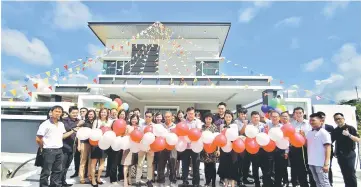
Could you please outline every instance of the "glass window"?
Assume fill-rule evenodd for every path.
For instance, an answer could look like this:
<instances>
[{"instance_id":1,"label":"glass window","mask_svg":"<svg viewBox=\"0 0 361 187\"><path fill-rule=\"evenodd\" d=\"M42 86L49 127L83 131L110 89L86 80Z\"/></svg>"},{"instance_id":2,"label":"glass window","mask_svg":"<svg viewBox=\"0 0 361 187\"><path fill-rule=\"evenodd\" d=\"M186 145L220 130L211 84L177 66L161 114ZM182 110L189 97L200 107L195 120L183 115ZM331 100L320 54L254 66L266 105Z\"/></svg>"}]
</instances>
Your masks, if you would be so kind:
<instances>
[{"instance_id":1,"label":"glass window","mask_svg":"<svg viewBox=\"0 0 361 187\"><path fill-rule=\"evenodd\" d=\"M197 76L212 75L219 75L219 62L217 61L197 61L196 64L196 74Z\"/></svg>"},{"instance_id":2,"label":"glass window","mask_svg":"<svg viewBox=\"0 0 361 187\"><path fill-rule=\"evenodd\" d=\"M107 75L115 75L116 71L116 61L104 61L103 64L103 70L106 70L103 72Z\"/></svg>"},{"instance_id":3,"label":"glass window","mask_svg":"<svg viewBox=\"0 0 361 187\"><path fill-rule=\"evenodd\" d=\"M143 73L146 74L156 74L158 64L157 63L159 60L159 52L160 48L158 45L154 44L133 44L132 47L132 51L131 60L129 63L125 63L124 68L124 74L127 75L138 75Z\"/></svg>"},{"instance_id":4,"label":"glass window","mask_svg":"<svg viewBox=\"0 0 361 187\"><path fill-rule=\"evenodd\" d=\"M172 112L172 114L176 114L177 112L177 108L147 108L147 111L149 111L153 113L154 114L158 112L162 114L162 115L166 114L164 113L168 111Z\"/></svg>"}]
</instances>

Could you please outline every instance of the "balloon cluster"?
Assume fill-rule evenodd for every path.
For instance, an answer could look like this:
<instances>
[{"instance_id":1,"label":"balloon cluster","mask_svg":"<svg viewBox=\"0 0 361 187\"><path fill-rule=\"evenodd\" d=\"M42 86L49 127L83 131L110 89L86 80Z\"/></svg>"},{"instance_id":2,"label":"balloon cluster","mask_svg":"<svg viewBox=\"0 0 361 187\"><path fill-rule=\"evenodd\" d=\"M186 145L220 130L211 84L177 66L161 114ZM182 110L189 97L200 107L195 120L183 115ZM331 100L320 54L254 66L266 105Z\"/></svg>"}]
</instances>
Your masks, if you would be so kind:
<instances>
[{"instance_id":1,"label":"balloon cluster","mask_svg":"<svg viewBox=\"0 0 361 187\"><path fill-rule=\"evenodd\" d=\"M262 105L261 109L264 114L265 112L265 117L268 118L269 118L268 114L267 112L271 110L273 110L279 113L281 113L287 110L286 106L283 104L285 103L283 99L275 98L274 98L270 100L268 105Z\"/></svg>"},{"instance_id":2,"label":"balloon cluster","mask_svg":"<svg viewBox=\"0 0 361 187\"><path fill-rule=\"evenodd\" d=\"M256 154L262 147L266 152L271 152L277 147L280 149L287 149L291 143L294 147L300 147L304 145L305 141L304 137L295 131L292 125L287 124L280 128L271 128L268 133L260 132L254 125L247 125L245 131L246 136L238 136L238 129L236 124L231 124L229 128L225 129L220 133L213 133L209 131L202 132L197 128L193 128L189 129L187 124L181 122L169 132L162 124L156 124L152 126L146 126L142 131L138 129L131 129L130 135L125 135L127 126L125 120L119 119L113 123L113 130L107 126L100 129L91 129L83 126L77 133L77 138L81 140L85 140L89 139L90 144L94 146L99 146L100 149L105 150L111 148L116 151L129 149L134 153L141 151L147 151L151 150L155 152L161 151L165 149L170 150L176 149L177 151L182 152L189 148L198 153L203 150L208 153L214 153L219 146L225 152L231 152L232 150L240 154L245 150L252 154Z\"/></svg>"},{"instance_id":3,"label":"balloon cluster","mask_svg":"<svg viewBox=\"0 0 361 187\"><path fill-rule=\"evenodd\" d=\"M111 102L107 102L104 104L104 108L112 109L114 108L118 110L119 111L123 109L123 110L127 111L129 109L129 105L127 103L123 103L121 99L117 98L115 99L113 99L115 100Z\"/></svg>"}]
</instances>

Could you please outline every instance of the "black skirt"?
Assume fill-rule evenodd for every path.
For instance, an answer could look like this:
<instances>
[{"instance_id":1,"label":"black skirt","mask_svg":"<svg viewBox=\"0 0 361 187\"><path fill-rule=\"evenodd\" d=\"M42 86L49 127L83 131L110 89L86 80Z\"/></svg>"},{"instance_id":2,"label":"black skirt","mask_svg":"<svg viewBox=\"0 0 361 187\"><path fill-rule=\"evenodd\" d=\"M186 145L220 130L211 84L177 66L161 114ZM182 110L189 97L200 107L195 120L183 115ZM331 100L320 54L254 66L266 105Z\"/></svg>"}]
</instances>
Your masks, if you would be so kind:
<instances>
[{"instance_id":1,"label":"black skirt","mask_svg":"<svg viewBox=\"0 0 361 187\"><path fill-rule=\"evenodd\" d=\"M238 167L237 153L232 150L232 151L228 153L224 152L221 148L220 152L218 173L219 177L225 179L229 179L236 180L236 181L240 178L239 174Z\"/></svg>"},{"instance_id":2,"label":"black skirt","mask_svg":"<svg viewBox=\"0 0 361 187\"><path fill-rule=\"evenodd\" d=\"M99 159L106 158L107 156L106 152L103 150L102 150L97 146L92 146L91 149L91 159Z\"/></svg>"}]
</instances>

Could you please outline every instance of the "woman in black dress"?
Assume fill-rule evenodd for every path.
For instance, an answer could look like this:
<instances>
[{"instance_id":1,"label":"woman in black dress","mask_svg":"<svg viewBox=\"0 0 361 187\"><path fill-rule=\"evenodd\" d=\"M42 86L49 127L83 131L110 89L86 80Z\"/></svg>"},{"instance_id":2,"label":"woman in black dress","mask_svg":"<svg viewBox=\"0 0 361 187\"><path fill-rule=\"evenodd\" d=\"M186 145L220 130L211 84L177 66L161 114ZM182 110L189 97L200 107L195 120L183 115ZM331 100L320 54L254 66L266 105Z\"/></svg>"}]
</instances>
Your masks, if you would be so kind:
<instances>
[{"instance_id":1,"label":"woman in black dress","mask_svg":"<svg viewBox=\"0 0 361 187\"><path fill-rule=\"evenodd\" d=\"M237 160L237 153L232 150L231 152L227 153L220 149L220 155L218 173L219 177L225 179L224 182L224 186L228 186L229 182L230 183L232 187L236 186L235 185L235 183L239 178L241 176L239 176ZM224 120L225 118L225 123L220 126L221 131L226 128L230 128L230 126L233 122L233 114L231 111L227 110L225 112Z\"/></svg>"}]
</instances>

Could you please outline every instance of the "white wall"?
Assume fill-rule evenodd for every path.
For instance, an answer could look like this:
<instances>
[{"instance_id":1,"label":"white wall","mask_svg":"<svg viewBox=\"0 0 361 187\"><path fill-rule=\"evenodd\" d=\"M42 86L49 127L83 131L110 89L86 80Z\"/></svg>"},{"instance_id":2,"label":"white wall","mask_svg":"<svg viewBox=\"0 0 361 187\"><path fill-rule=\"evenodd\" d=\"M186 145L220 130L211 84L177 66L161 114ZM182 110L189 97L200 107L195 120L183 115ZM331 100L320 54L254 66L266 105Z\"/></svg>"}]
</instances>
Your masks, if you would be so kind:
<instances>
[{"instance_id":1,"label":"white wall","mask_svg":"<svg viewBox=\"0 0 361 187\"><path fill-rule=\"evenodd\" d=\"M195 57L214 57L220 52L219 45L219 39L188 39L186 40L176 39L171 41L167 40L159 40L160 47L159 62L159 75L185 75L183 76L192 75L196 75L196 67L193 67L196 63ZM113 52L106 57L131 57L132 44L158 44L158 40L153 41L146 39L139 39L132 41L128 44L128 40L116 39L108 39L106 43L106 47L111 49L114 46ZM183 51L183 55L179 55L179 51ZM120 46L123 46L123 50L120 50ZM178 44L180 47L178 48Z\"/></svg>"}]
</instances>

